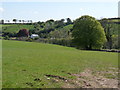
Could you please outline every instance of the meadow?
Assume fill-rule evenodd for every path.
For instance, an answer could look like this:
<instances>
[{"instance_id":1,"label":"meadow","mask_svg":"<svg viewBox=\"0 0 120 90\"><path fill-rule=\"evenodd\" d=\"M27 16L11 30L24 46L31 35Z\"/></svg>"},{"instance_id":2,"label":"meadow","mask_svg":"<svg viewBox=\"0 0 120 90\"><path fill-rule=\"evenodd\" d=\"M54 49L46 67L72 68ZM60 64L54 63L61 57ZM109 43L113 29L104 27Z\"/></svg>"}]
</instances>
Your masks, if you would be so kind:
<instances>
[{"instance_id":1,"label":"meadow","mask_svg":"<svg viewBox=\"0 0 120 90\"><path fill-rule=\"evenodd\" d=\"M94 76L98 74L97 73L105 78L112 79L117 79L117 74L116 74L118 66L118 53L108 52L94 51L78 50L74 48L61 46L57 45L39 43L31 42L4 40L2 42L3 47L1 48L3 49L2 54L2 77L2 87L5 88L11 88L9 87L16 88L58 88L65 87L69 88L76 87L81 87L84 83L77 79L76 75L78 76L81 72L85 72L86 69L90 71L91 69L93 77ZM78 85L77 81L83 83ZM104 72L109 72L109 71L113 73L101 73Z\"/></svg>"},{"instance_id":2,"label":"meadow","mask_svg":"<svg viewBox=\"0 0 120 90\"><path fill-rule=\"evenodd\" d=\"M32 25L19 24L9 24L7 25L0 25L1 28L2 26L2 30L5 32L16 32L16 34L19 30L24 29L29 29L27 30L32 29L33 29L34 26Z\"/></svg>"}]
</instances>

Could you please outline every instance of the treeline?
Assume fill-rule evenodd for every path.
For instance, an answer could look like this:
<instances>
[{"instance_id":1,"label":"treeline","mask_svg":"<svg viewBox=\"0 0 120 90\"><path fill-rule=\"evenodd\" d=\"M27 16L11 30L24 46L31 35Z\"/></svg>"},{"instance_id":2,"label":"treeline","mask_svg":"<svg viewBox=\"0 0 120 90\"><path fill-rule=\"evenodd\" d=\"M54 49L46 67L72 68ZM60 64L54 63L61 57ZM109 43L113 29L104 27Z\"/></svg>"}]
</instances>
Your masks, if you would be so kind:
<instances>
[{"instance_id":1,"label":"treeline","mask_svg":"<svg viewBox=\"0 0 120 90\"><path fill-rule=\"evenodd\" d=\"M107 41L104 46L104 48L111 49L120 49L120 41L119 43L120 35L119 37L120 31L119 33L120 24L116 22L119 22L119 19L103 19L101 20L100 21L100 22L104 29Z\"/></svg>"},{"instance_id":2,"label":"treeline","mask_svg":"<svg viewBox=\"0 0 120 90\"><path fill-rule=\"evenodd\" d=\"M13 19L12 21L8 20L5 20L1 19L0 22L0 24L23 24L21 23L26 24L32 24L34 22L31 20L23 20ZM12 22L14 23L11 23Z\"/></svg>"},{"instance_id":3,"label":"treeline","mask_svg":"<svg viewBox=\"0 0 120 90\"><path fill-rule=\"evenodd\" d=\"M68 17L65 21L65 19L57 20L56 21L52 19L48 20L45 22L39 22L41 21L34 23L33 22L30 24L34 26L34 28L29 29L29 35L36 34L40 35L38 36L40 37L34 40L29 38L29 40L27 37L27 41L35 41L47 43L56 44L67 46L73 46L71 47L75 46L73 42L72 43L73 36L72 38L72 33L73 29L74 21L73 21L69 18ZM118 22L119 22L119 19L115 18L114 19L108 18L110 19L105 18L104 19L98 20L101 24L104 29L105 34L107 39L107 42L104 44L103 49L120 49L120 42L118 42L119 37L120 38L118 34L119 34L118 29L120 26ZM3 29L2 36L7 37L5 36L10 37L18 37L18 32L4 32L4 31Z\"/></svg>"}]
</instances>

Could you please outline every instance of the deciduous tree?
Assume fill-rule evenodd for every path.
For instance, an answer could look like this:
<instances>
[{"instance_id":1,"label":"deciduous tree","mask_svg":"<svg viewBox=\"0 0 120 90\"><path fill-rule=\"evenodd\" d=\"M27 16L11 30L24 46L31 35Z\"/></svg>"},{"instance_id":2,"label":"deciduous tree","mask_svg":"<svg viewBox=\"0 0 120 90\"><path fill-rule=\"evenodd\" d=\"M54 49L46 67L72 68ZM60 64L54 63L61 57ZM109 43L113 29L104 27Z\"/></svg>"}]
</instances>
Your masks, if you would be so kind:
<instances>
[{"instance_id":1,"label":"deciduous tree","mask_svg":"<svg viewBox=\"0 0 120 90\"><path fill-rule=\"evenodd\" d=\"M87 15L86 15L84 16L83 16L79 18L76 20L75 20L72 33L73 39L74 37L73 41L78 48L87 49L100 49L103 45L106 40L106 39L103 27L101 25L95 18Z\"/></svg>"}]
</instances>

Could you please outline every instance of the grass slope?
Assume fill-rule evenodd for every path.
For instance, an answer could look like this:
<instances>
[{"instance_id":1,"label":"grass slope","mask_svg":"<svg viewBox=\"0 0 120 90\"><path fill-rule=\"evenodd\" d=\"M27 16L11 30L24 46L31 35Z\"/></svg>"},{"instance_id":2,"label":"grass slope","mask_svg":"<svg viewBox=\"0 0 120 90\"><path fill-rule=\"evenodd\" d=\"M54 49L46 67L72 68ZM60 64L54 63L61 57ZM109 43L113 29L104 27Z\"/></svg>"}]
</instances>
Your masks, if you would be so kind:
<instances>
[{"instance_id":1,"label":"grass slope","mask_svg":"<svg viewBox=\"0 0 120 90\"><path fill-rule=\"evenodd\" d=\"M36 87L47 88L54 88L61 87L64 83L62 82L56 83L52 81L47 79L45 76L47 74L56 75L68 78L68 79L72 79L76 78L67 74L68 73L79 73L83 71L84 69L89 68L90 68L97 71L105 70L109 68L110 67L117 67L118 63L118 54L116 53L109 52L89 51L78 50L74 48L66 47L55 45L38 43L30 42L15 41L11 41L3 40L3 84L3 88L13 87L14 88L32 88ZM39 82L36 82L35 80L36 78L39 78L43 81ZM33 85L31 86L30 84L32 83Z\"/></svg>"},{"instance_id":2,"label":"grass slope","mask_svg":"<svg viewBox=\"0 0 120 90\"><path fill-rule=\"evenodd\" d=\"M13 25L0 25L1 28L2 26L2 30L6 32L17 32L21 29L29 29L27 30L32 29L33 29L33 25L25 25L19 24L21 25L17 24L19 25L15 24L11 24Z\"/></svg>"}]
</instances>

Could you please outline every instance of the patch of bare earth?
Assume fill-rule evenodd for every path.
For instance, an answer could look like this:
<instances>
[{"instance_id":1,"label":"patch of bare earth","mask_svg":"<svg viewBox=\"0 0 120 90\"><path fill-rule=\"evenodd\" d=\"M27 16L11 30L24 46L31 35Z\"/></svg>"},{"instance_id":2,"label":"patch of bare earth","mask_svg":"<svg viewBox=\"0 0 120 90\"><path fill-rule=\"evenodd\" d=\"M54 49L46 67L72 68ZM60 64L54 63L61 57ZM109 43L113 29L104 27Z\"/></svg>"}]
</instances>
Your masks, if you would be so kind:
<instances>
[{"instance_id":1,"label":"patch of bare earth","mask_svg":"<svg viewBox=\"0 0 120 90\"><path fill-rule=\"evenodd\" d=\"M82 82L82 87L87 88L117 88L118 86L118 80L116 79L111 79L105 78L103 75L102 77L100 73L95 75L93 75L91 70L87 69L85 71L79 74L72 74L77 77L77 80Z\"/></svg>"},{"instance_id":2,"label":"patch of bare earth","mask_svg":"<svg viewBox=\"0 0 120 90\"><path fill-rule=\"evenodd\" d=\"M64 85L63 87L65 88L65 87L69 88L67 87L71 88L71 86L73 87L74 84L74 87L91 88L118 88L118 80L116 72L117 73L119 72L108 71L104 72L106 71L102 72L103 71L94 74L94 76L92 70L88 69L84 70L86 71L79 73L81 74L70 74L76 77L76 80L72 80L73 84L72 86L72 83L70 87L70 84L69 83ZM114 75L115 73L116 76L116 78L112 79L104 77L106 76L101 76L104 74L102 73L109 73Z\"/></svg>"},{"instance_id":3,"label":"patch of bare earth","mask_svg":"<svg viewBox=\"0 0 120 90\"><path fill-rule=\"evenodd\" d=\"M74 76L77 78L75 79L68 79L64 77L52 75L45 75L48 77L52 77L50 78L56 82L57 83L62 82L65 84L61 87L64 88L118 88L118 78L117 76L118 72L116 72L117 70L113 72L114 71L100 71L93 74L93 71L89 69L87 69L85 70L79 74L76 74L66 73L72 76ZM114 75L115 73L116 77L117 78L106 78L104 75L105 73L109 73Z\"/></svg>"}]
</instances>

